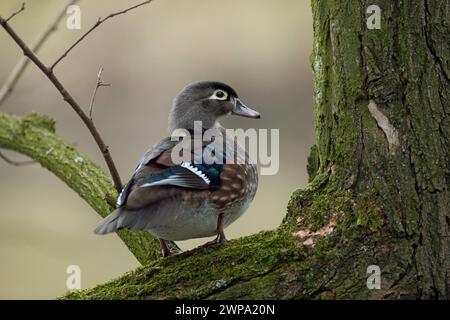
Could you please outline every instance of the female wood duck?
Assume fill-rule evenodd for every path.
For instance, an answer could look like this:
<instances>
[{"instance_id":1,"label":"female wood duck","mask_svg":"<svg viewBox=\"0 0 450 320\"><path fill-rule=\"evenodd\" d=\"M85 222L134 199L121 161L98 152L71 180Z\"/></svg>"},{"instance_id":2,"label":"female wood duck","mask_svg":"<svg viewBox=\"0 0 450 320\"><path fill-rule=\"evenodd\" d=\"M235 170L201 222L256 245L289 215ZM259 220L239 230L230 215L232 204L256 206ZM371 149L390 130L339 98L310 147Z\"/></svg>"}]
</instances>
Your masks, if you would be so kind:
<instances>
[{"instance_id":1,"label":"female wood duck","mask_svg":"<svg viewBox=\"0 0 450 320\"><path fill-rule=\"evenodd\" d=\"M218 163L191 161L175 163L172 156L173 148L180 142L174 141L169 137L162 140L147 152L143 156L130 180L123 189L117 201L117 209L100 222L95 230L96 234L106 234L124 228L132 230L147 230L160 239L163 256L168 256L178 252L168 246L166 240L176 241L197 238L208 237L216 235L216 239L206 244L223 243L227 241L223 230L242 215L254 198L258 182L257 167L249 158L245 150L236 142L234 137L227 135L225 130L217 121L218 117L231 114L258 119L260 114L244 105L230 86L220 82L204 81L190 84L181 91L175 99L169 117L169 132L173 133L176 129L194 131L194 122L200 121L204 131L213 127L221 132L225 141L224 156L233 148L234 154L241 161ZM200 147L203 149L209 145L203 142ZM192 160L198 152L194 148Z\"/></svg>"}]
</instances>

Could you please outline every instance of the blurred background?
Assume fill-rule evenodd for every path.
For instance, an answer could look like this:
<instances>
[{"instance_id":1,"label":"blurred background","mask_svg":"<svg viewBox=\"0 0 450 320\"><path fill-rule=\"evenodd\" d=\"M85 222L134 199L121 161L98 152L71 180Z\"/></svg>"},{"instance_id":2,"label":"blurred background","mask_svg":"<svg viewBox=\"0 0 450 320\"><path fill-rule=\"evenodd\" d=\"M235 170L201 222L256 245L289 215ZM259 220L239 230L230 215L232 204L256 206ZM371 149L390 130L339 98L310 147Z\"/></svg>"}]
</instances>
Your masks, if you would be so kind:
<instances>
[{"instance_id":1,"label":"blurred background","mask_svg":"<svg viewBox=\"0 0 450 320\"><path fill-rule=\"evenodd\" d=\"M168 114L173 97L188 83L199 80L221 80L235 88L244 102L263 114L260 120L228 118L221 121L226 128L272 128L280 130L280 168L277 175L260 177L259 189L251 208L225 232L230 239L277 227L283 219L291 192L307 184L306 161L310 145L314 144L312 110L313 87L309 59L312 46L312 20L309 0L156 0L150 4L108 21L95 30L56 67L55 72L77 101L88 107L99 67L104 67L102 79L112 86L101 88L97 95L94 119L112 153L124 182L131 175L137 161L147 149L166 135ZM0 299L52 299L66 292L67 266L73 264L81 266L81 288L91 287L136 268L139 264L116 235L97 236L92 233L100 218L85 202L49 172L39 166L13 167L0 160ZM103 160L91 136L70 107L63 102L56 90L35 66L30 64L12 94L1 107L0 111L24 116L33 110L56 118L58 134L69 143L75 143L82 152L105 167ZM43 46L38 54L47 64L51 63L82 34L94 24L98 18L140 2L139 0L82 1L77 2L81 9L81 30L68 30L63 19L58 29ZM25 11L15 17L11 25L30 44L66 2L62 0L27 0ZM0 86L22 54L13 41L0 28ZM0 15L5 17L18 9L23 1L0 0ZM188 250L209 240L201 239L178 243L182 248ZM6 155L17 160L25 160L23 156L2 150Z\"/></svg>"}]
</instances>

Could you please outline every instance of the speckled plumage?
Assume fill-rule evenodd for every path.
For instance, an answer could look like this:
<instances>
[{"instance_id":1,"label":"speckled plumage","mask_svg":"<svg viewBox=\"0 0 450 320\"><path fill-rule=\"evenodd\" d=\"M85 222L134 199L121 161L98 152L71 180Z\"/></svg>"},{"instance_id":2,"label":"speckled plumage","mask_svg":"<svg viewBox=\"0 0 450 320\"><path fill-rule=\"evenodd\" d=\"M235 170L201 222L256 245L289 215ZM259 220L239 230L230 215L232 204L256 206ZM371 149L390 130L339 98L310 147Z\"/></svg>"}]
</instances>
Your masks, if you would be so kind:
<instances>
[{"instance_id":1,"label":"speckled plumage","mask_svg":"<svg viewBox=\"0 0 450 320\"><path fill-rule=\"evenodd\" d=\"M236 163L214 164L201 164L190 162L179 164L172 161L171 152L178 142L166 137L144 154L138 165L135 172L125 187L118 199L118 208L101 222L95 232L102 235L123 228L134 230L147 230L160 239L169 240L183 240L195 238L209 237L216 235L242 215L249 206L255 195L258 183L258 175L256 165L252 163L247 154L237 143L233 137L228 137L223 127L215 120L214 125L223 135L226 147L223 152L224 159L231 150L240 161ZM206 95L211 94L211 90L218 90L216 81L210 87L202 83L197 93ZM230 97L230 102L222 104L224 109L229 108L228 104L237 102L237 94L231 89L228 93ZM208 143L202 142L201 148L208 148ZM171 123L174 122L173 114L176 107L172 109ZM192 149L192 159L198 150ZM230 110L224 110L222 114L228 114ZM193 113L192 120L199 118ZM192 129L184 124L185 129ZM184 123L188 123L186 119L182 119ZM195 103L195 97L190 99Z\"/></svg>"}]
</instances>

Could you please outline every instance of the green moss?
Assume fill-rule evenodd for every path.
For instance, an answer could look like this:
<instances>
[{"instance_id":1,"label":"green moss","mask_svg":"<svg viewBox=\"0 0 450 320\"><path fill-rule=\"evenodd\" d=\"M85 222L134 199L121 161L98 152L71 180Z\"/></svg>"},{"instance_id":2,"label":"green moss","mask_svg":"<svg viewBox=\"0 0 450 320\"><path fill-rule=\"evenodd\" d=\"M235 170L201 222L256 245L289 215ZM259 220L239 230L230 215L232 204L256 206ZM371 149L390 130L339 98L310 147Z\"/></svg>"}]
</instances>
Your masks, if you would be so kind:
<instances>
[{"instance_id":1,"label":"green moss","mask_svg":"<svg viewBox=\"0 0 450 320\"><path fill-rule=\"evenodd\" d=\"M368 227L371 231L375 231L379 229L382 225L383 221L381 217L381 209L379 208L368 208L370 209L362 210L357 210L357 220L356 225L361 226Z\"/></svg>"},{"instance_id":2,"label":"green moss","mask_svg":"<svg viewBox=\"0 0 450 320\"><path fill-rule=\"evenodd\" d=\"M355 225L367 228L371 231L375 231L379 230L382 226L384 222L382 218L381 208L378 206L377 201L376 193L373 191L368 191L358 196L355 202L354 209L356 220Z\"/></svg>"},{"instance_id":3,"label":"green moss","mask_svg":"<svg viewBox=\"0 0 450 320\"><path fill-rule=\"evenodd\" d=\"M306 205L305 209L299 214L302 219L302 224L313 232L324 226L333 216L349 211L350 200L352 196L352 192L348 190L343 192L323 193L313 194L304 205Z\"/></svg>"},{"instance_id":4,"label":"green moss","mask_svg":"<svg viewBox=\"0 0 450 320\"><path fill-rule=\"evenodd\" d=\"M176 256L159 260L129 273L117 279L93 289L73 292L64 297L70 299L99 298L103 299L152 298L187 298L191 299L204 298L219 290L223 290L238 280L255 278L264 275L274 268L280 259L285 259L290 255L285 250L293 247L294 239L285 232L262 232L252 236L232 241L225 245L215 246L208 248L201 248Z\"/></svg>"},{"instance_id":5,"label":"green moss","mask_svg":"<svg viewBox=\"0 0 450 320\"><path fill-rule=\"evenodd\" d=\"M333 248L335 241L333 241L332 236L325 236L323 237L317 237L315 240L314 256L320 261L330 257L330 255L334 255L337 253L329 250Z\"/></svg>"},{"instance_id":6,"label":"green moss","mask_svg":"<svg viewBox=\"0 0 450 320\"><path fill-rule=\"evenodd\" d=\"M57 130L55 130L56 123L54 119L48 116L32 112L23 118L21 123L23 128L32 127L39 127L47 130L53 133Z\"/></svg>"},{"instance_id":7,"label":"green moss","mask_svg":"<svg viewBox=\"0 0 450 320\"><path fill-rule=\"evenodd\" d=\"M354 128L359 126L360 119L357 112L365 95L364 90L364 73L362 69L360 32L363 25L360 5L352 2L335 3L328 1L326 6L322 1L312 1L312 8L314 20L314 43L311 58L315 86L314 103L315 125L320 166L322 172L333 166L334 173L329 180L336 190L346 188L350 177L357 171L359 132Z\"/></svg>"},{"instance_id":8,"label":"green moss","mask_svg":"<svg viewBox=\"0 0 450 320\"><path fill-rule=\"evenodd\" d=\"M307 159L307 171L309 179L308 179L310 183L313 179L314 179L320 166L320 161L318 149L316 145L313 145L310 149L310 153Z\"/></svg>"}]
</instances>

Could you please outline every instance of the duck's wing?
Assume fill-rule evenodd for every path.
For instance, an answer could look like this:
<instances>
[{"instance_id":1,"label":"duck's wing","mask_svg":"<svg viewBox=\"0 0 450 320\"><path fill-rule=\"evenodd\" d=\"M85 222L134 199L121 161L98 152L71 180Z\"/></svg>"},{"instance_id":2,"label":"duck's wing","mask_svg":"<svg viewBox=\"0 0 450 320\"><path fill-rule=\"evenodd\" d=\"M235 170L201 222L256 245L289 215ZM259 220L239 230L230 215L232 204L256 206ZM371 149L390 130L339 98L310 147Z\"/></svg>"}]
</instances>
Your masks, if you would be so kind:
<instances>
[{"instance_id":1,"label":"duck's wing","mask_svg":"<svg viewBox=\"0 0 450 320\"><path fill-rule=\"evenodd\" d=\"M141 169L152 161L162 158L158 161L161 165L170 166L174 165L170 159L170 154L172 149L179 141L172 141L170 137L167 137L162 140L151 148L142 156L137 165L135 170L135 174Z\"/></svg>"},{"instance_id":2,"label":"duck's wing","mask_svg":"<svg viewBox=\"0 0 450 320\"><path fill-rule=\"evenodd\" d=\"M165 138L148 150L141 158L138 163L132 176L122 190L117 200L116 205L117 208L120 208L124 206L131 191L135 183L135 179L138 174L144 170L146 165L160 157L165 153L167 154L169 150L170 150L175 146L176 142L171 140L170 138ZM161 158L167 159L167 156Z\"/></svg>"},{"instance_id":3,"label":"duck's wing","mask_svg":"<svg viewBox=\"0 0 450 320\"><path fill-rule=\"evenodd\" d=\"M220 184L220 175L224 165L216 164L209 165L203 164L196 164L192 162L184 162L180 164L174 164L171 159L171 150L177 144L169 139L164 139L145 154L140 161L133 176L123 189L117 201L117 209L100 222L95 230L96 234L106 234L122 228L127 228L133 230L145 230L152 219L152 215L146 214L152 212L160 214L169 213L178 210L187 198L196 203L203 203L211 189L217 188Z\"/></svg>"},{"instance_id":4,"label":"duck's wing","mask_svg":"<svg viewBox=\"0 0 450 320\"><path fill-rule=\"evenodd\" d=\"M126 209L137 210L158 201L164 200L169 197L174 197L175 193L182 192L180 188L202 191L216 188L220 183L220 175L222 171L223 165L217 164L208 165L204 164L196 164L192 162L184 162L180 164L172 163L171 152L176 143L167 138L163 140L152 148L141 158L135 172L130 180L123 189L117 201L117 207Z\"/></svg>"}]
</instances>

